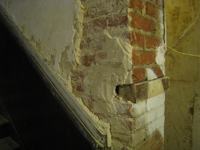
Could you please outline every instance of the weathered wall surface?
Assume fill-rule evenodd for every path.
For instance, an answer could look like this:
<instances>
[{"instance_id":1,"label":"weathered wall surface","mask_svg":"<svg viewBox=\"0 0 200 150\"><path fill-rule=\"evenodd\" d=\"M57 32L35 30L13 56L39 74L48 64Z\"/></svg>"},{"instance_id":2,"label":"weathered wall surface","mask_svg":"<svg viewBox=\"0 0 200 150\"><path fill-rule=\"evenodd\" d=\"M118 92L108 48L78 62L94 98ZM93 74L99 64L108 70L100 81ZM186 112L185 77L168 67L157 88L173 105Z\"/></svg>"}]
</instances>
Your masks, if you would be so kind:
<instances>
[{"instance_id":1,"label":"weathered wall surface","mask_svg":"<svg viewBox=\"0 0 200 150\"><path fill-rule=\"evenodd\" d=\"M53 70L63 77L62 79L65 81L65 84L69 84L68 88L70 85L69 78L70 71L74 68L74 64L76 60L75 43L76 38L74 40L75 32L75 26L78 16L79 10L78 10L76 1L71 0L67 1L60 0L44 1L33 1L21 0L17 1L11 0L1 0L0 2L11 16L16 23L25 35L40 54ZM62 62L63 57L66 57L65 62Z\"/></svg>"},{"instance_id":2,"label":"weathered wall surface","mask_svg":"<svg viewBox=\"0 0 200 150\"><path fill-rule=\"evenodd\" d=\"M79 0L75 1L71 0L65 1L31 1L23 0L19 1L9 0L1 1L1 3L31 42L37 51L60 78L67 87L77 98L81 99L85 106L100 119L111 124L112 142L113 149L153 149L158 150L163 147L164 133L164 110L165 94L163 93L151 98L135 103L125 100L117 95L116 86L125 84L129 85L145 81L156 79L165 75L165 69L164 26L163 17L164 5L163 0L106 0L102 1L94 0Z\"/></svg>"},{"instance_id":3,"label":"weathered wall surface","mask_svg":"<svg viewBox=\"0 0 200 150\"><path fill-rule=\"evenodd\" d=\"M192 134L198 132L198 130L194 131L192 127L195 114L194 108L196 108L195 100L198 99L200 92L199 90L200 86L199 74L200 74L199 68L200 62L199 58L182 55L174 52L168 49L166 56L166 75L170 77L170 91L166 95L166 110L165 114L166 118L165 123L165 150L176 150L178 149L183 150L185 149L190 150L194 144L194 142L199 143L199 138L192 139ZM186 1L178 0L166 0L167 32L167 39L168 45L181 52L200 55L199 51L200 43L199 45L200 33L200 21L199 14L200 0L184 0Z\"/></svg>"}]
</instances>

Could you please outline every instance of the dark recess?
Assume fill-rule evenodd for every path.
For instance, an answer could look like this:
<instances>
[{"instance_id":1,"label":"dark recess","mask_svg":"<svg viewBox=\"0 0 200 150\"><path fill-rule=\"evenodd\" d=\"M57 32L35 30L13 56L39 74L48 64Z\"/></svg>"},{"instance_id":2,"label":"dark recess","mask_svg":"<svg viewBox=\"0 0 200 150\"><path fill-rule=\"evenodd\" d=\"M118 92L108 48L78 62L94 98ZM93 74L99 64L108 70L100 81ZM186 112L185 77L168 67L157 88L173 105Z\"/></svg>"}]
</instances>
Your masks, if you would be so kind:
<instances>
[{"instance_id":1,"label":"dark recess","mask_svg":"<svg viewBox=\"0 0 200 150\"><path fill-rule=\"evenodd\" d=\"M32 66L28 59L19 45L6 29L4 25L0 22L0 66L0 97L3 101L9 115L15 127L18 132L21 141L26 150L88 150L92 149L90 144L83 136L70 119L66 114L60 104L46 86L42 79L36 71Z\"/></svg>"}]
</instances>

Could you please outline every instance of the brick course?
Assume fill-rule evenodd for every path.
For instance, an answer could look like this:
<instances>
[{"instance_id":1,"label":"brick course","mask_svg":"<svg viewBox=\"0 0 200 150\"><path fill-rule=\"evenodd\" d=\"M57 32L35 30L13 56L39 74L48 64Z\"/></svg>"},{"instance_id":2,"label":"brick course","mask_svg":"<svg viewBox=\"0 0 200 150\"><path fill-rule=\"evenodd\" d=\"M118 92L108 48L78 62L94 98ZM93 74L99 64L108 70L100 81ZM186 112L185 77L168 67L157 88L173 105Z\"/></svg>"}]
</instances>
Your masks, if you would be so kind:
<instances>
[{"instance_id":1,"label":"brick course","mask_svg":"<svg viewBox=\"0 0 200 150\"><path fill-rule=\"evenodd\" d=\"M96 64L96 60L95 59L96 55L85 55L83 58L83 65L85 66L89 66L93 63L94 64Z\"/></svg>"},{"instance_id":2,"label":"brick course","mask_svg":"<svg viewBox=\"0 0 200 150\"><path fill-rule=\"evenodd\" d=\"M145 31L151 32L153 33L155 28L155 24L154 21L142 16L132 12L129 13L129 14L132 18L131 23L130 21L130 26L136 28L141 29Z\"/></svg>"},{"instance_id":3,"label":"brick course","mask_svg":"<svg viewBox=\"0 0 200 150\"><path fill-rule=\"evenodd\" d=\"M136 32L132 32L131 35L131 45L136 45L140 47L144 47L144 35L140 33Z\"/></svg>"},{"instance_id":4,"label":"brick course","mask_svg":"<svg viewBox=\"0 0 200 150\"><path fill-rule=\"evenodd\" d=\"M158 17L162 16L161 13L162 15L162 11L161 10L150 3L148 2L146 2L146 14L156 19L162 19Z\"/></svg>"},{"instance_id":5,"label":"brick course","mask_svg":"<svg viewBox=\"0 0 200 150\"><path fill-rule=\"evenodd\" d=\"M128 24L128 18L127 14L123 15L116 15L112 17L108 17L108 26L110 27L125 26Z\"/></svg>"},{"instance_id":6,"label":"brick course","mask_svg":"<svg viewBox=\"0 0 200 150\"><path fill-rule=\"evenodd\" d=\"M135 9L136 10L140 10L140 12L143 8L143 4L142 0L130 0L129 3L129 7Z\"/></svg>"},{"instance_id":7,"label":"brick course","mask_svg":"<svg viewBox=\"0 0 200 150\"><path fill-rule=\"evenodd\" d=\"M155 66L157 67L153 67L151 68L155 74L158 78L161 77L165 76L164 75L160 67L161 66Z\"/></svg>"},{"instance_id":8,"label":"brick course","mask_svg":"<svg viewBox=\"0 0 200 150\"><path fill-rule=\"evenodd\" d=\"M155 63L155 60L156 56L155 52L151 51L139 51L133 50L132 53L132 57L133 65L135 66L142 65L146 65L150 64Z\"/></svg>"},{"instance_id":9,"label":"brick course","mask_svg":"<svg viewBox=\"0 0 200 150\"><path fill-rule=\"evenodd\" d=\"M106 42L105 34L104 30L108 31L111 37L127 42L132 49L132 62L133 66L132 75L132 83L138 83L146 80L146 68L150 68L158 78L164 76L163 72L156 63L156 53L157 47L160 47L163 43L164 26L162 26L163 12L162 8L163 6L163 0L150 0L146 1L142 0L117 0L113 1L107 0L104 1L82 0L84 8L83 29L80 46L80 59L83 66L88 70L92 66L99 65L108 58L108 52L102 48ZM87 72L73 72L72 79L73 92L79 96L82 93L86 94L81 98L90 111L94 113L102 120L109 122L111 125L112 140L120 142L120 149L125 150L131 148L137 150L142 150L146 149L151 150L159 150L163 145L162 135L157 129L164 124L164 104L164 97L160 96L139 102L134 104L130 102L126 102L121 98L118 102L115 98L112 108L108 108L105 102L100 99L92 97L88 91L89 91L83 81L87 75ZM110 109L114 109L112 113L110 113ZM105 109L105 113L101 111Z\"/></svg>"},{"instance_id":10,"label":"brick course","mask_svg":"<svg viewBox=\"0 0 200 150\"><path fill-rule=\"evenodd\" d=\"M155 38L157 37L150 36L146 36L146 48L155 48L160 46L162 42L161 39Z\"/></svg>"},{"instance_id":11,"label":"brick course","mask_svg":"<svg viewBox=\"0 0 200 150\"><path fill-rule=\"evenodd\" d=\"M97 19L91 22L85 23L83 25L83 35L86 36L86 35L98 32L106 28L107 24L107 20L103 18L103 19L101 18L99 19Z\"/></svg>"},{"instance_id":12,"label":"brick course","mask_svg":"<svg viewBox=\"0 0 200 150\"><path fill-rule=\"evenodd\" d=\"M133 83L137 83L145 80L146 76L146 72L145 68L138 68L140 69L135 69L131 72L134 72L132 73L132 77Z\"/></svg>"}]
</instances>

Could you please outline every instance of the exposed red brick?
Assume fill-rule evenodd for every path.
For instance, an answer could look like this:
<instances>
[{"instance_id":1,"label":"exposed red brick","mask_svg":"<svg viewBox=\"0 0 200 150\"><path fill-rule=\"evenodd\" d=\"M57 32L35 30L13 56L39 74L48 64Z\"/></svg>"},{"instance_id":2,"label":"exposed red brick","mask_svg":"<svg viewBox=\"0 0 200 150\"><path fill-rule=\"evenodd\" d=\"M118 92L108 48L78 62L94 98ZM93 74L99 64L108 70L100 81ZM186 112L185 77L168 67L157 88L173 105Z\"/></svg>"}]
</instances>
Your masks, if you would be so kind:
<instances>
[{"instance_id":1,"label":"exposed red brick","mask_svg":"<svg viewBox=\"0 0 200 150\"><path fill-rule=\"evenodd\" d=\"M146 14L156 19L162 19L158 17L162 16L164 15L160 15L163 13L161 10L150 3L146 2Z\"/></svg>"},{"instance_id":2,"label":"exposed red brick","mask_svg":"<svg viewBox=\"0 0 200 150\"><path fill-rule=\"evenodd\" d=\"M156 4L163 8L163 4L164 4L163 0L156 0Z\"/></svg>"},{"instance_id":3,"label":"exposed red brick","mask_svg":"<svg viewBox=\"0 0 200 150\"><path fill-rule=\"evenodd\" d=\"M116 15L112 17L108 17L108 26L111 27L116 27L122 25L127 25L128 23L128 18L127 14L123 16L121 15Z\"/></svg>"},{"instance_id":4,"label":"exposed red brick","mask_svg":"<svg viewBox=\"0 0 200 150\"><path fill-rule=\"evenodd\" d=\"M99 53L98 52L97 57L101 59L106 59L108 54L106 53Z\"/></svg>"},{"instance_id":5,"label":"exposed red brick","mask_svg":"<svg viewBox=\"0 0 200 150\"><path fill-rule=\"evenodd\" d=\"M156 56L155 52L145 51L139 51L133 50L132 53L132 58L133 64L134 66L141 65L147 65L153 63L155 63L155 60Z\"/></svg>"},{"instance_id":6,"label":"exposed red brick","mask_svg":"<svg viewBox=\"0 0 200 150\"><path fill-rule=\"evenodd\" d=\"M84 92L84 86L82 84L78 84L76 87L76 90L79 92Z\"/></svg>"},{"instance_id":7,"label":"exposed red brick","mask_svg":"<svg viewBox=\"0 0 200 150\"><path fill-rule=\"evenodd\" d=\"M131 45L136 45L140 47L144 47L144 35L140 33L134 32L132 32L131 37Z\"/></svg>"},{"instance_id":8,"label":"exposed red brick","mask_svg":"<svg viewBox=\"0 0 200 150\"><path fill-rule=\"evenodd\" d=\"M150 36L146 36L146 48L155 48L160 46L162 42L161 41L161 40L155 37Z\"/></svg>"},{"instance_id":9,"label":"exposed red brick","mask_svg":"<svg viewBox=\"0 0 200 150\"><path fill-rule=\"evenodd\" d=\"M85 55L83 58L83 65L85 66L89 66L93 63L96 64L95 56L96 57L95 55Z\"/></svg>"},{"instance_id":10,"label":"exposed red brick","mask_svg":"<svg viewBox=\"0 0 200 150\"><path fill-rule=\"evenodd\" d=\"M165 76L164 75L160 67L161 66L156 66L158 67L153 67L151 68L158 78L161 77Z\"/></svg>"},{"instance_id":11,"label":"exposed red brick","mask_svg":"<svg viewBox=\"0 0 200 150\"><path fill-rule=\"evenodd\" d=\"M158 17L158 8L152 5L151 3L147 2L146 3L146 14L152 17L157 19Z\"/></svg>"},{"instance_id":12,"label":"exposed red brick","mask_svg":"<svg viewBox=\"0 0 200 150\"><path fill-rule=\"evenodd\" d=\"M145 68L142 68L138 69L134 69L132 72L132 77L133 83L137 83L145 80L146 76L145 73L145 71L146 73Z\"/></svg>"},{"instance_id":13,"label":"exposed red brick","mask_svg":"<svg viewBox=\"0 0 200 150\"><path fill-rule=\"evenodd\" d=\"M148 31L153 33L155 28L155 24L154 21L149 19L137 14L135 14L131 12L128 14L133 18L130 23L130 26L133 27L144 30L144 31Z\"/></svg>"},{"instance_id":14,"label":"exposed red brick","mask_svg":"<svg viewBox=\"0 0 200 150\"><path fill-rule=\"evenodd\" d=\"M135 9L136 10L140 10L140 12L143 8L143 4L142 0L130 0L129 3L129 7Z\"/></svg>"},{"instance_id":15,"label":"exposed red brick","mask_svg":"<svg viewBox=\"0 0 200 150\"><path fill-rule=\"evenodd\" d=\"M81 50L86 49L91 49L95 51L102 50L102 47L105 41L105 37L104 36L100 36L98 33L98 35L94 35L91 39L91 37L86 37L88 38L83 41L81 41L80 46L80 48Z\"/></svg>"},{"instance_id":16,"label":"exposed red brick","mask_svg":"<svg viewBox=\"0 0 200 150\"><path fill-rule=\"evenodd\" d=\"M97 19L91 22L85 23L83 25L83 35L86 36L86 35L101 31L102 30L106 28L107 24L107 23L106 19L99 18L101 19Z\"/></svg>"},{"instance_id":17,"label":"exposed red brick","mask_svg":"<svg viewBox=\"0 0 200 150\"><path fill-rule=\"evenodd\" d=\"M161 140L153 146L150 150L160 150L163 146L163 140Z\"/></svg>"}]
</instances>

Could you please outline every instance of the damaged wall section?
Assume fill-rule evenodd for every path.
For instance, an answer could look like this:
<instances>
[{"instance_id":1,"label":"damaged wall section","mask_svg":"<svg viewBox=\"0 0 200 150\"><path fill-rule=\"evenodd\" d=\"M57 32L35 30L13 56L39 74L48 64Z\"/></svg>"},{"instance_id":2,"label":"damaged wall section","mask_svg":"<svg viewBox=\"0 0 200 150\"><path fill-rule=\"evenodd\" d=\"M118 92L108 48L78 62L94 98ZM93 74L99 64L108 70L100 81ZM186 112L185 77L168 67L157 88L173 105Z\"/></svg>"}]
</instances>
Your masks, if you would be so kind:
<instances>
[{"instance_id":1,"label":"damaged wall section","mask_svg":"<svg viewBox=\"0 0 200 150\"><path fill-rule=\"evenodd\" d=\"M87 109L100 120L110 124L111 139L107 144L114 149L160 149L163 147L164 133L164 110L165 94L163 93L150 98L148 97L138 103L134 103L117 95L116 90L117 86L126 84L130 85L146 81L147 85L151 81L164 76L165 72L164 61L165 48L164 29L164 4L163 0L110 0L97 1L93 0L59 1L31 1L23 0L15 2L14 0L2 0L0 3L7 11L38 52L60 79L62 82L80 102L83 106L83 108Z\"/></svg>"}]
</instances>

